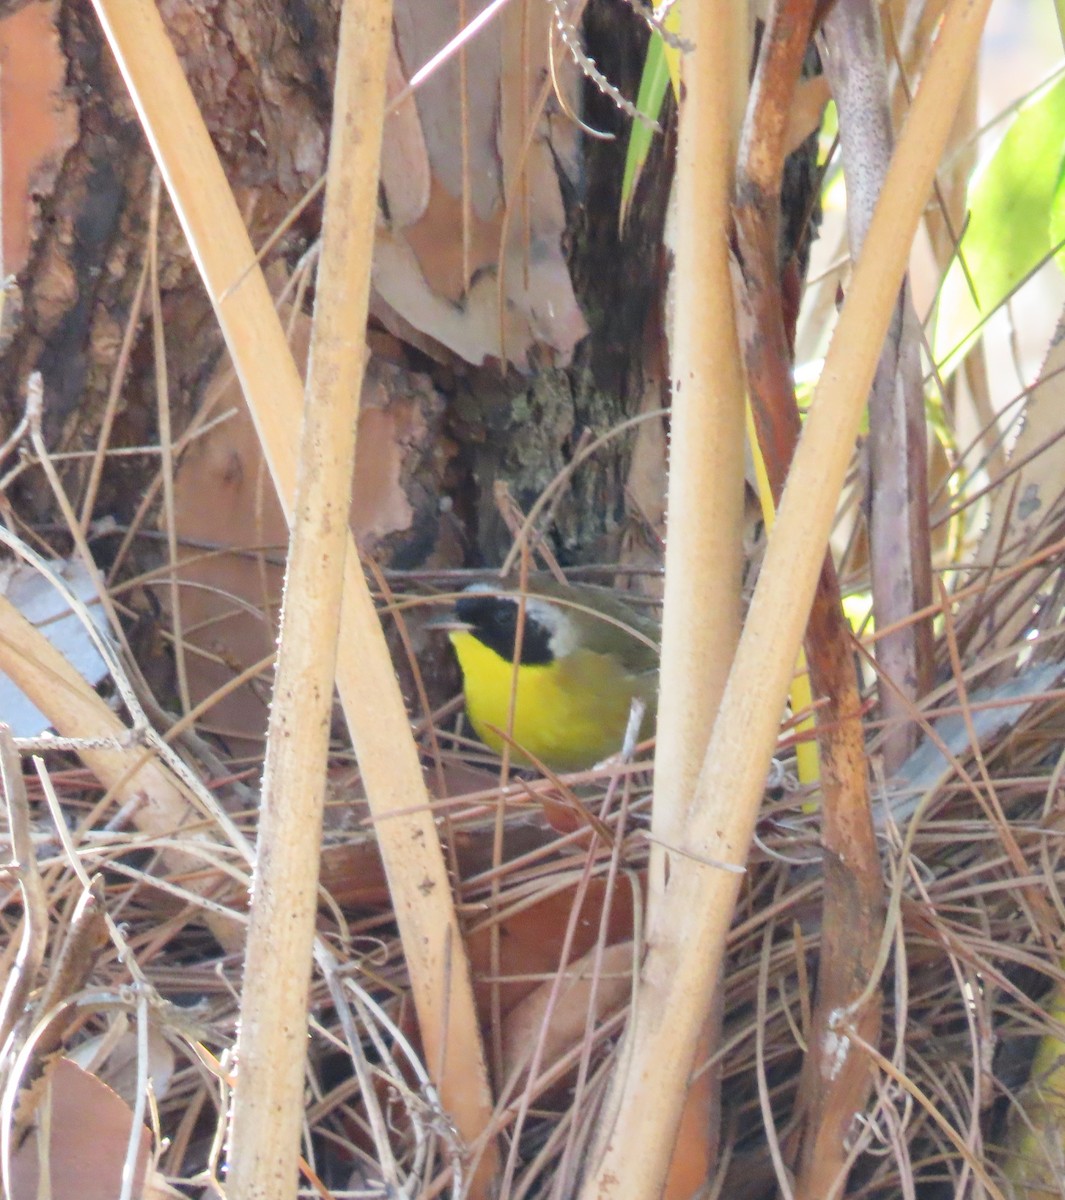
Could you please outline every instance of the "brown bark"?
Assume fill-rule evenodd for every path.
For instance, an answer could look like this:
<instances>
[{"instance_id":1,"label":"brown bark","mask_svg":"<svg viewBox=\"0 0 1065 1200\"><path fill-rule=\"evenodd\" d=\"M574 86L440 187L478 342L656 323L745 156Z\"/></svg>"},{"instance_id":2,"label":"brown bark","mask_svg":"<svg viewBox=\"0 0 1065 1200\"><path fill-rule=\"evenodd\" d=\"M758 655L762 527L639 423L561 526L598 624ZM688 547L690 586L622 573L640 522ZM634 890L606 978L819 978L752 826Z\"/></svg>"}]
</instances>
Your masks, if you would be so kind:
<instances>
[{"instance_id":1,"label":"brown bark","mask_svg":"<svg viewBox=\"0 0 1065 1200\"><path fill-rule=\"evenodd\" d=\"M20 275L21 317L0 364L0 377L6 398L21 397L29 371L40 369L45 383L47 439L54 448L83 448L94 443L103 400L110 385L146 251L151 155L113 59L104 46L90 6L67 1L58 8L57 23L68 68L66 98L77 104L78 139L65 155L51 190L37 199L37 234L28 265ZM270 6L197 5L171 0L161 11L248 222L257 245L322 173L336 15L329 4L305 5L300 28L285 13ZM160 234L160 269L176 424L186 422L222 344L191 258L168 206L164 206ZM153 387L147 337L137 340L114 434L116 444L138 444L151 437ZM131 515L138 491L135 468L108 471L97 510L123 520ZM33 505L26 514L43 511L44 500L30 479L19 498ZM293 249L306 240L308 225L296 228L282 249Z\"/></svg>"},{"instance_id":2,"label":"brown bark","mask_svg":"<svg viewBox=\"0 0 1065 1200\"><path fill-rule=\"evenodd\" d=\"M571 456L585 427L598 432L664 396L659 309L664 272L658 240L669 184L668 153L659 140L622 243L615 226L627 118L589 88L585 114L592 125L621 135L613 144L586 142L578 180L563 179L574 282L592 333L565 369L541 362L531 374L465 365L453 359L427 373L450 404L452 445L426 469L423 494L451 496L458 519L419 504L416 523L380 550L383 558L409 568L426 561L499 561L507 541L492 500L492 482L502 478L524 508ZM28 264L16 279L20 295L6 306L7 339L0 370L9 426L15 422L31 369L44 375L47 441L56 451L93 447L127 323L144 321L132 308L146 248L151 157L121 79L86 6L65 0L55 16L68 69L67 98L76 108L77 141L61 158L54 183L34 200L36 234ZM261 245L324 171L336 28L335 6L327 0L278 7L163 0L161 11L256 244ZM221 342L187 248L166 202L160 229L160 266L175 429L188 424L221 352ZM632 439L618 439L581 471L556 511L554 543L564 563L615 556L632 519L623 492ZM642 59L642 26L616 4L593 4L587 25L598 62L623 91L634 94ZM151 441L155 419L150 339L142 329L135 337L111 442L118 447ZM143 467L127 461L106 471L94 513L125 523L133 516L144 481ZM292 265L316 235L321 205L317 198L271 251L269 261ZM50 499L31 474L20 479L15 497L20 514L38 520L50 516ZM68 488L77 497L89 469L83 464L69 469Z\"/></svg>"}]
</instances>

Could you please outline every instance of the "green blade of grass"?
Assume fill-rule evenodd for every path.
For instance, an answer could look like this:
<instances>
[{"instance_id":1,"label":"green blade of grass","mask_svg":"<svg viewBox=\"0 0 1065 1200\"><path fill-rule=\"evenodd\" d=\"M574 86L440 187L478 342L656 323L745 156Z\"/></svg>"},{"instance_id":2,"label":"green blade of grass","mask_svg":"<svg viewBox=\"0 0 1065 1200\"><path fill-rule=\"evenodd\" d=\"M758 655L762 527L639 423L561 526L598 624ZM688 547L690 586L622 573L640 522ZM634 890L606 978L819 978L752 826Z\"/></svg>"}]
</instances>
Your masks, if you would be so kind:
<instances>
[{"instance_id":1,"label":"green blade of grass","mask_svg":"<svg viewBox=\"0 0 1065 1200\"><path fill-rule=\"evenodd\" d=\"M663 107L667 84L671 82L675 97L679 97L680 77L680 54L676 48L668 45L658 32L652 32L645 61L636 103L637 109L651 120L657 122ZM619 211L619 230L623 229L635 191L650 151L654 130L641 122L635 121L631 124L625 163ZM666 28L671 32L677 32L679 25L678 5L674 5L666 19Z\"/></svg>"}]
</instances>

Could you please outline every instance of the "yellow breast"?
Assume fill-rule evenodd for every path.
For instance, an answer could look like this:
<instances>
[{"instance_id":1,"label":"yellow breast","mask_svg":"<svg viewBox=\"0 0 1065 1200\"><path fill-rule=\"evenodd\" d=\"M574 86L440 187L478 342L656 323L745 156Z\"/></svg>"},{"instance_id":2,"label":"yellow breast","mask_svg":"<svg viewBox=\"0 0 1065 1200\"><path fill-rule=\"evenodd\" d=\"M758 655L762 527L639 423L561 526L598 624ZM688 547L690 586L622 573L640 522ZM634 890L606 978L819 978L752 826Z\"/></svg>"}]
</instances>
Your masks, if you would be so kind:
<instances>
[{"instance_id":1,"label":"yellow breast","mask_svg":"<svg viewBox=\"0 0 1065 1200\"><path fill-rule=\"evenodd\" d=\"M650 676L629 674L615 657L581 649L547 665L520 665L513 722L513 742L553 770L574 771L585 769L621 750L633 698L639 696L649 707L640 736L647 736L653 723L654 681ZM504 740L495 730L507 730L514 666L468 632L455 630L449 633L463 672L468 716L479 737L499 754ZM529 766L531 758L512 749L512 760Z\"/></svg>"}]
</instances>

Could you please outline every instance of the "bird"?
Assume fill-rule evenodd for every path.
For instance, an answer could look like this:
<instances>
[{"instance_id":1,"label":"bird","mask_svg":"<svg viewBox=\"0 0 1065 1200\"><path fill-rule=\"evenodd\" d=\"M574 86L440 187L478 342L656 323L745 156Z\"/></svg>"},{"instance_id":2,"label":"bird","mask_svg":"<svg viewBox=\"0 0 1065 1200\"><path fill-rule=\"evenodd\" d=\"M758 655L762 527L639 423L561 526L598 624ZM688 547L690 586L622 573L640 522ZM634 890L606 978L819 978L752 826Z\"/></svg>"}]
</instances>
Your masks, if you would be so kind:
<instances>
[{"instance_id":1,"label":"bird","mask_svg":"<svg viewBox=\"0 0 1065 1200\"><path fill-rule=\"evenodd\" d=\"M529 583L525 595L511 738L511 761L520 766L539 766L563 773L585 770L622 750L633 701L639 699L644 705L640 739L652 734L657 700L659 623L632 608L607 589L588 585L568 585L540 578ZM506 587L477 582L458 595L450 615L431 623L447 631L463 676L467 714L477 736L497 754L502 752L508 729L522 592Z\"/></svg>"}]
</instances>

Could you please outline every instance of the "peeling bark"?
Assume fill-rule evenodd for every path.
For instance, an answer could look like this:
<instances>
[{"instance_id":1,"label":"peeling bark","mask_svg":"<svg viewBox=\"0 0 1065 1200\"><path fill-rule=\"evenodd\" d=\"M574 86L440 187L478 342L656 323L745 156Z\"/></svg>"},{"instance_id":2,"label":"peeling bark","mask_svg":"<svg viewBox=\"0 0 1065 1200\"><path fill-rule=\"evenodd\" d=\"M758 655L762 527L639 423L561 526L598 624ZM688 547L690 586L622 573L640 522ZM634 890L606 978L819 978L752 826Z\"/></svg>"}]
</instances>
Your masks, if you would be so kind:
<instances>
[{"instance_id":1,"label":"peeling bark","mask_svg":"<svg viewBox=\"0 0 1065 1200\"><path fill-rule=\"evenodd\" d=\"M870 392L867 455L869 474L868 508L874 615L879 628L905 623L877 641L877 666L896 686L880 686L881 716L885 724L883 750L886 772L891 775L916 747L917 729L911 718L912 705L931 688L934 665L931 617L907 624L912 615L932 603L931 560L928 508L927 438L920 353L920 326L905 282ZM840 0L824 22L825 66L839 110L840 139L848 196L847 215L852 257L858 258L883 182L893 149L887 70L878 12L867 0Z\"/></svg>"}]
</instances>

